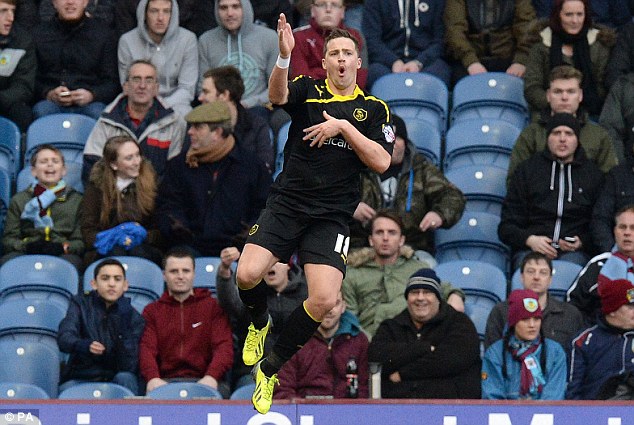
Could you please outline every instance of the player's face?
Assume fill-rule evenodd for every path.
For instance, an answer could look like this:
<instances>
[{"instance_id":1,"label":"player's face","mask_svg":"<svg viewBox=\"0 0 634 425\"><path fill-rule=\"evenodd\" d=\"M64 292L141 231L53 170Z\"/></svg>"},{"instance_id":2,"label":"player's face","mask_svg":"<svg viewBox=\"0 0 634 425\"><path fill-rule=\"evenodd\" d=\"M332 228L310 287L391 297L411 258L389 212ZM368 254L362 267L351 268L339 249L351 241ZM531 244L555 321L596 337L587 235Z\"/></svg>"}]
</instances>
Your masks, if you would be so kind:
<instances>
[{"instance_id":1,"label":"player's face","mask_svg":"<svg viewBox=\"0 0 634 425\"><path fill-rule=\"evenodd\" d=\"M343 0L315 0L311 7L311 15L315 20L319 27L325 29L332 29L338 27L344 16L344 11Z\"/></svg>"},{"instance_id":2,"label":"player's face","mask_svg":"<svg viewBox=\"0 0 634 425\"><path fill-rule=\"evenodd\" d=\"M516 323L515 328L515 335L519 340L526 341L531 341L535 339L539 335L541 324L542 319L537 317L531 317L529 318L520 320Z\"/></svg>"},{"instance_id":3,"label":"player's face","mask_svg":"<svg viewBox=\"0 0 634 425\"><path fill-rule=\"evenodd\" d=\"M325 58L322 61L322 67L326 70L328 79L332 82L335 88L340 91L347 90L354 87L356 83L357 70L361 67L361 60L355 47L353 40L341 37L333 39L328 42Z\"/></svg>"},{"instance_id":4,"label":"player's face","mask_svg":"<svg viewBox=\"0 0 634 425\"><path fill-rule=\"evenodd\" d=\"M407 305L408 311L412 320L415 324L421 325L427 322L438 314L440 303L434 292L428 289L420 288L410 290L407 296Z\"/></svg>"},{"instance_id":5,"label":"player's face","mask_svg":"<svg viewBox=\"0 0 634 425\"><path fill-rule=\"evenodd\" d=\"M575 152L578 146L578 142L577 137L572 129L566 126L562 125L553 129L548 136L548 146L549 150L556 158L565 163L572 161Z\"/></svg>"},{"instance_id":6,"label":"player's face","mask_svg":"<svg viewBox=\"0 0 634 425\"><path fill-rule=\"evenodd\" d=\"M344 312L346 308L345 302L342 295L341 290L338 295L337 300L335 305L324 317L320 325L320 329L325 333L338 327L341 316Z\"/></svg>"},{"instance_id":7,"label":"player's face","mask_svg":"<svg viewBox=\"0 0 634 425\"><path fill-rule=\"evenodd\" d=\"M526 263L524 270L521 274L521 278L524 288L531 290L540 295L545 294L550 286L552 279L551 271L546 261L542 260L535 261L531 260Z\"/></svg>"},{"instance_id":8,"label":"player's face","mask_svg":"<svg viewBox=\"0 0 634 425\"><path fill-rule=\"evenodd\" d=\"M137 63L131 67L128 79L123 86L124 92L128 97L128 101L134 105L140 105L148 107L153 103L154 99L158 94L158 89L159 85L155 69L150 65L142 63Z\"/></svg>"},{"instance_id":9,"label":"player's face","mask_svg":"<svg viewBox=\"0 0 634 425\"><path fill-rule=\"evenodd\" d=\"M172 257L168 257L166 261L165 268L163 272L165 282L168 290L171 295L185 295L193 292L194 270L194 264L192 259L188 257L182 258Z\"/></svg>"},{"instance_id":10,"label":"player's face","mask_svg":"<svg viewBox=\"0 0 634 425\"><path fill-rule=\"evenodd\" d=\"M111 167L115 172L118 177L125 179L134 179L138 177L142 160L139 147L134 141L129 141L120 145L117 150L117 160L110 164Z\"/></svg>"},{"instance_id":11,"label":"player's face","mask_svg":"<svg viewBox=\"0 0 634 425\"><path fill-rule=\"evenodd\" d=\"M82 18L88 3L88 0L53 0L53 5L57 12L58 16L61 21L76 21Z\"/></svg>"},{"instance_id":12,"label":"player's face","mask_svg":"<svg viewBox=\"0 0 634 425\"><path fill-rule=\"evenodd\" d=\"M35 163L31 168L31 173L38 181L38 182L47 187L54 187L66 174L66 168L62 157L58 153L48 149L44 149L38 152Z\"/></svg>"},{"instance_id":13,"label":"player's face","mask_svg":"<svg viewBox=\"0 0 634 425\"><path fill-rule=\"evenodd\" d=\"M220 20L220 25L231 33L236 33L240 29L243 19L243 10L241 0L220 0L218 4L218 13Z\"/></svg>"},{"instance_id":14,"label":"player's face","mask_svg":"<svg viewBox=\"0 0 634 425\"><path fill-rule=\"evenodd\" d=\"M585 18L585 8L583 2L579 0L569 0L564 2L559 15L562 29L567 33L572 35L576 35L582 30Z\"/></svg>"},{"instance_id":15,"label":"player's face","mask_svg":"<svg viewBox=\"0 0 634 425\"><path fill-rule=\"evenodd\" d=\"M148 4L146 14L146 24L149 34L162 37L166 32L169 26L169 23L171 18L172 4L170 0L151 0Z\"/></svg>"},{"instance_id":16,"label":"player's face","mask_svg":"<svg viewBox=\"0 0 634 425\"><path fill-rule=\"evenodd\" d=\"M615 311L609 314L610 322L611 325L625 330L634 330L634 304L625 304L620 307Z\"/></svg>"},{"instance_id":17,"label":"player's face","mask_svg":"<svg viewBox=\"0 0 634 425\"><path fill-rule=\"evenodd\" d=\"M546 93L548 102L552 111L555 113L565 113L576 114L583 97L583 93L578 80L573 78L571 79L557 79L551 82L549 88Z\"/></svg>"},{"instance_id":18,"label":"player's face","mask_svg":"<svg viewBox=\"0 0 634 425\"><path fill-rule=\"evenodd\" d=\"M617 247L620 252L628 256L634 256L634 212L625 211L616 218L616 223L614 229L614 236Z\"/></svg>"},{"instance_id":19,"label":"player's face","mask_svg":"<svg viewBox=\"0 0 634 425\"><path fill-rule=\"evenodd\" d=\"M278 262L271 267L271 268L263 278L267 285L277 290L282 289L288 284L288 272L290 268L288 264L280 262Z\"/></svg>"},{"instance_id":20,"label":"player's face","mask_svg":"<svg viewBox=\"0 0 634 425\"><path fill-rule=\"evenodd\" d=\"M374 248L376 255L382 258L388 259L399 256L400 248L404 243L405 238L402 234L401 230L396 222L386 217L380 217L374 220L371 234L369 238L370 245Z\"/></svg>"},{"instance_id":21,"label":"player's face","mask_svg":"<svg viewBox=\"0 0 634 425\"><path fill-rule=\"evenodd\" d=\"M17 6L0 1L0 36L8 36L11 31L14 20L16 7Z\"/></svg>"},{"instance_id":22,"label":"player's face","mask_svg":"<svg viewBox=\"0 0 634 425\"><path fill-rule=\"evenodd\" d=\"M96 279L91 280L91 285L94 290L96 290L100 297L105 301L106 305L110 305L117 301L124 293L128 288L128 282L125 278L123 270L117 265L105 265L100 269Z\"/></svg>"}]
</instances>

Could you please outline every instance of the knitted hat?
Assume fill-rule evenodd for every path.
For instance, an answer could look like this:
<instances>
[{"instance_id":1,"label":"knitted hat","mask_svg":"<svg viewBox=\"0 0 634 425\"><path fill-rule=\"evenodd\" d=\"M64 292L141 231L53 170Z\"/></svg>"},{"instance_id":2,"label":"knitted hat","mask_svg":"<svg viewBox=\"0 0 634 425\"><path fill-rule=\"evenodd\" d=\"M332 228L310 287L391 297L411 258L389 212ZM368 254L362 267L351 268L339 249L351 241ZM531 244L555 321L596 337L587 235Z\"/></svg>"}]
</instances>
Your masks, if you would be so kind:
<instances>
[{"instance_id":1,"label":"knitted hat","mask_svg":"<svg viewBox=\"0 0 634 425\"><path fill-rule=\"evenodd\" d=\"M567 113L556 113L551 116L548 122L546 127L548 136L552 131L552 130L560 126L565 126L571 128L579 141L580 129L580 125L577 119L574 115Z\"/></svg>"},{"instance_id":2,"label":"knitted hat","mask_svg":"<svg viewBox=\"0 0 634 425\"><path fill-rule=\"evenodd\" d=\"M392 122L394 130L395 135L402 138L407 142L409 142L407 130L406 125L402 118L394 114L392 114Z\"/></svg>"},{"instance_id":3,"label":"knitted hat","mask_svg":"<svg viewBox=\"0 0 634 425\"><path fill-rule=\"evenodd\" d=\"M437 298L440 300L442 299L441 292L441 284L440 280L433 269L423 268L416 272L410 277L404 293L406 300L409 292L414 289L427 289L433 291Z\"/></svg>"},{"instance_id":4,"label":"knitted hat","mask_svg":"<svg viewBox=\"0 0 634 425\"><path fill-rule=\"evenodd\" d=\"M508 312L508 326L509 328L513 327L521 320L533 317L542 317L542 311L538 302L538 296L534 291L528 290L518 290L520 289L512 291L508 298L509 307Z\"/></svg>"},{"instance_id":5,"label":"knitted hat","mask_svg":"<svg viewBox=\"0 0 634 425\"><path fill-rule=\"evenodd\" d=\"M623 305L634 303L634 285L629 281L625 279L618 279L600 283L598 287L598 292L601 299L602 313L608 314L617 310Z\"/></svg>"}]
</instances>

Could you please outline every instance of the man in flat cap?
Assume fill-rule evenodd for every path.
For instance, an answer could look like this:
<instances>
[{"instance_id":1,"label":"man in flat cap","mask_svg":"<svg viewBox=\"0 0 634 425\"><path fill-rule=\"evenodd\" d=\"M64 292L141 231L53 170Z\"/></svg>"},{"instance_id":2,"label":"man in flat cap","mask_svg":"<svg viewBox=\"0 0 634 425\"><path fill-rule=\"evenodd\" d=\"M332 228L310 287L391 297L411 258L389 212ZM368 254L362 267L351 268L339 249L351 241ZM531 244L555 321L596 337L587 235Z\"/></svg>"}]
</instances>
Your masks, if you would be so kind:
<instances>
[{"instance_id":1,"label":"man in flat cap","mask_svg":"<svg viewBox=\"0 0 634 425\"><path fill-rule=\"evenodd\" d=\"M440 280L432 269L424 268L414 273L409 280L404 293L408 307L393 318L382 321L371 342L368 353L368 361L382 363L382 384L381 393L384 398L433 398L456 399L479 399L481 395L481 368L479 338L473 323L465 314L457 311L443 300Z\"/></svg>"},{"instance_id":2,"label":"man in flat cap","mask_svg":"<svg viewBox=\"0 0 634 425\"><path fill-rule=\"evenodd\" d=\"M179 156L168 162L157 200L157 224L162 234L171 246L189 246L196 256L219 256L223 247L241 245L243 232L254 223L265 203L271 181L271 177L263 164L252 154L241 150L233 133L230 111L225 102L213 101L199 106L186 115L185 119L190 126L188 132L190 139Z\"/></svg>"}]
</instances>

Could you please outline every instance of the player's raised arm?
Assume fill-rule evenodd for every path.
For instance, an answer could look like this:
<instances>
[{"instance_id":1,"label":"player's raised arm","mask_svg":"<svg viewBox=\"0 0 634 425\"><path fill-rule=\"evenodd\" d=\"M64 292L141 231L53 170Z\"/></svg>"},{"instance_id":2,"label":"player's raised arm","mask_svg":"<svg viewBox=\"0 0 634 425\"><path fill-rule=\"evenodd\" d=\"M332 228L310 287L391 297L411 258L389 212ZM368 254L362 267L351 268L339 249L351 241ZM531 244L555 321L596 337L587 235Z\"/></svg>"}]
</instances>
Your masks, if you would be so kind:
<instances>
[{"instance_id":1,"label":"player's raised arm","mask_svg":"<svg viewBox=\"0 0 634 425\"><path fill-rule=\"evenodd\" d=\"M269 99L273 105L282 105L286 103L288 99L288 70L290 63L290 56L295 44L295 42L291 26L286 20L285 14L281 13L278 21L277 34L278 32L279 54L276 64L273 68L269 81Z\"/></svg>"}]
</instances>

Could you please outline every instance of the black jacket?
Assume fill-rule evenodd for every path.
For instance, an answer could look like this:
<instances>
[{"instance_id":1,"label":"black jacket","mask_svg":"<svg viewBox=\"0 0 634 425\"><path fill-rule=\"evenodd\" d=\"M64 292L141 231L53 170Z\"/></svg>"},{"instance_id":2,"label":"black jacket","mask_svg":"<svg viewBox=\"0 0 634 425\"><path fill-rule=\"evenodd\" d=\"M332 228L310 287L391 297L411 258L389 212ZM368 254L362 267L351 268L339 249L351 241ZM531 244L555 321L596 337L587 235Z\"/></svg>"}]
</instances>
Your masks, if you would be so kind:
<instances>
[{"instance_id":1,"label":"black jacket","mask_svg":"<svg viewBox=\"0 0 634 425\"><path fill-rule=\"evenodd\" d=\"M582 314L587 326L595 325L597 319L601 313L601 302L598 293L598 277L603 266L612 254L608 251L593 257L584 267L579 273L571 285L567 293L566 301L576 307Z\"/></svg>"},{"instance_id":2,"label":"black jacket","mask_svg":"<svg viewBox=\"0 0 634 425\"><path fill-rule=\"evenodd\" d=\"M474 325L466 315L455 310L441 300L439 313L420 329L416 329L407 309L395 317L382 322L373 338L369 348L368 361L382 363L382 384L381 393L384 398L433 398L456 399L481 399L481 367L479 338ZM400 373L401 383L390 382L389 376L396 371Z\"/></svg>"},{"instance_id":3,"label":"black jacket","mask_svg":"<svg viewBox=\"0 0 634 425\"><path fill-rule=\"evenodd\" d=\"M144 328L144 319L131 305L129 298L123 296L107 310L103 301L95 290L89 293L75 295L71 301L66 316L59 325L58 344L61 351L70 354L66 369L61 378L62 382L72 379L81 379L99 381L110 381L117 372L128 372L137 373L138 369L139 345L140 338ZM106 347L105 353L99 356L90 353L89 346L94 341L98 341Z\"/></svg>"},{"instance_id":4,"label":"black jacket","mask_svg":"<svg viewBox=\"0 0 634 425\"><path fill-rule=\"evenodd\" d=\"M594 163L587 159L582 147L576 150L572 163L564 164L554 159L548 149L537 153L519 165L510 180L506 197L503 204L498 232L500 240L516 251L528 249L525 244L530 235L548 236L556 241L567 236L580 236L583 251L591 255L594 251L590 230L590 221L594 205L602 186L604 175Z\"/></svg>"},{"instance_id":5,"label":"black jacket","mask_svg":"<svg viewBox=\"0 0 634 425\"><path fill-rule=\"evenodd\" d=\"M99 20L92 18L85 18L76 24L70 25L63 23L56 18L51 21L41 23L33 30L33 37L36 46L38 65L38 69L36 81L36 96L40 99L44 99L48 91L64 84L71 90L83 88L92 92L95 101L110 103L121 90L118 79L117 60L117 43L112 30Z\"/></svg>"},{"instance_id":6,"label":"black jacket","mask_svg":"<svg viewBox=\"0 0 634 425\"><path fill-rule=\"evenodd\" d=\"M4 63L0 63L0 115L4 111L8 111L14 104L21 103L30 103L32 99L34 90L37 65L35 50L35 46L31 37L28 32L15 25L9 35L5 37L0 37L0 51L2 52Z\"/></svg>"}]
</instances>

